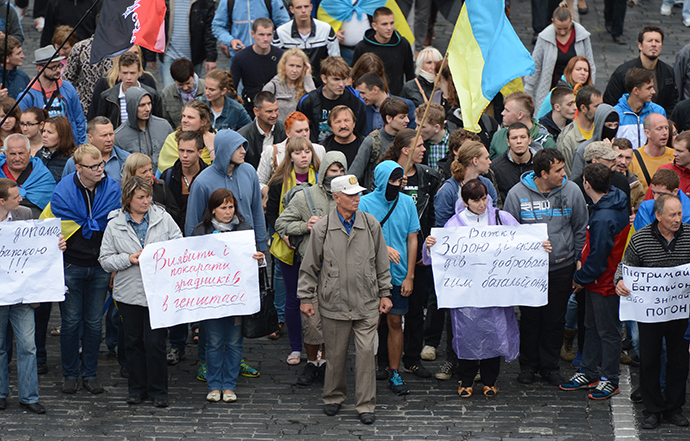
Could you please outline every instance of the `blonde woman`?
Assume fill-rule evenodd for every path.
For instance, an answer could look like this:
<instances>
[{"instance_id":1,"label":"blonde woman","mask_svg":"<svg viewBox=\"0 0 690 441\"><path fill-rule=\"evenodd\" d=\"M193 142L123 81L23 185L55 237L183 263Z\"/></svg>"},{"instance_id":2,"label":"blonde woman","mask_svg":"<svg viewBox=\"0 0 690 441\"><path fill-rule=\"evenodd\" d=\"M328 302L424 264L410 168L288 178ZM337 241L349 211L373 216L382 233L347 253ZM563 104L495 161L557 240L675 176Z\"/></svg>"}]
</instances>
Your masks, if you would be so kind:
<instances>
[{"instance_id":1,"label":"blonde woman","mask_svg":"<svg viewBox=\"0 0 690 441\"><path fill-rule=\"evenodd\" d=\"M279 62L277 67L278 73L264 86L263 91L269 91L275 95L279 106L279 115L278 120L284 122L288 115L297 109L297 104L302 97L316 88L311 73L311 67L308 57L302 50L296 48L285 51Z\"/></svg>"},{"instance_id":2,"label":"blonde woman","mask_svg":"<svg viewBox=\"0 0 690 441\"><path fill-rule=\"evenodd\" d=\"M152 162L151 158L144 154L140 153L132 153L126 160L123 166L122 184L127 183L132 176L138 176L145 179L152 188L152 194L153 202L163 207L179 225L180 219L180 210L172 193L164 181L155 178L153 171Z\"/></svg>"}]
</instances>

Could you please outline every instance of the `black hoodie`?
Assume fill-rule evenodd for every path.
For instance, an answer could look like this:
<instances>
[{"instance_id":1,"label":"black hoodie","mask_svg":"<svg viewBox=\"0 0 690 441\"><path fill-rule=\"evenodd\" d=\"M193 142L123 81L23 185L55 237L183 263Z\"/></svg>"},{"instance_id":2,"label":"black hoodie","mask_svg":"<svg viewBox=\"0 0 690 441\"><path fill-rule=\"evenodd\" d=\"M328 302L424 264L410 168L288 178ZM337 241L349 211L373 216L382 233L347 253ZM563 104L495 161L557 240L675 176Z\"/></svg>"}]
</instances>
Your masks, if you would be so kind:
<instances>
[{"instance_id":1,"label":"black hoodie","mask_svg":"<svg viewBox=\"0 0 690 441\"><path fill-rule=\"evenodd\" d=\"M355 47L352 59L352 67L362 55L367 52L372 52L382 59L387 77L391 95L399 95L404 83L415 78L415 69L412 51L410 44L406 39L401 37L397 31L394 32L389 42L385 44L380 43L374 38L375 32L372 28L365 32L363 40L358 43Z\"/></svg>"}]
</instances>

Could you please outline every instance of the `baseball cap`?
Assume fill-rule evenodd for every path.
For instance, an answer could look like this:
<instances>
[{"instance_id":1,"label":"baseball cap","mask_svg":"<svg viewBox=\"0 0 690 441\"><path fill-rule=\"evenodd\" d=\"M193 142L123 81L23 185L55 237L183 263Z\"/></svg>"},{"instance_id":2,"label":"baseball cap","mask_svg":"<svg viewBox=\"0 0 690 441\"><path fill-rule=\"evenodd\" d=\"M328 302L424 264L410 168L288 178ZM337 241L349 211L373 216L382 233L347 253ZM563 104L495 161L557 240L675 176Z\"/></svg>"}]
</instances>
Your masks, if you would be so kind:
<instances>
[{"instance_id":1,"label":"baseball cap","mask_svg":"<svg viewBox=\"0 0 690 441\"><path fill-rule=\"evenodd\" d=\"M612 160L620 156L620 152L614 150L608 143L601 141L591 143L585 147L584 155L584 159L588 162L595 158L599 159Z\"/></svg>"},{"instance_id":2,"label":"baseball cap","mask_svg":"<svg viewBox=\"0 0 690 441\"><path fill-rule=\"evenodd\" d=\"M366 190L365 188L360 186L357 179L355 175L346 175L342 176L339 176L333 179L331 183L331 190L333 194L342 192L348 195L354 195Z\"/></svg>"}]
</instances>

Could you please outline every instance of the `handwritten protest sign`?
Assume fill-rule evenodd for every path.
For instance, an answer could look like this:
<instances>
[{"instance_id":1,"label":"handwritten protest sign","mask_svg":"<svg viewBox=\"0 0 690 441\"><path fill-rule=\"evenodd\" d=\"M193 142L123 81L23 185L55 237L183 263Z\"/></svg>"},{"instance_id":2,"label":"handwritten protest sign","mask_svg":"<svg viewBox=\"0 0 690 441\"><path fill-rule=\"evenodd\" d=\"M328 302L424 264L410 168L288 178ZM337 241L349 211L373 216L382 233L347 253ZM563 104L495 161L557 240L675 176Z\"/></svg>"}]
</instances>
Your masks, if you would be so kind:
<instances>
[{"instance_id":1,"label":"handwritten protest sign","mask_svg":"<svg viewBox=\"0 0 690 441\"><path fill-rule=\"evenodd\" d=\"M6 222L0 223L0 280L2 280L2 289L0 289L0 305L9 305L23 303L58 302L64 301L65 286L64 279L63 256L58 246L61 233L60 219L49 219Z\"/></svg>"},{"instance_id":2,"label":"handwritten protest sign","mask_svg":"<svg viewBox=\"0 0 690 441\"><path fill-rule=\"evenodd\" d=\"M149 309L151 325L153 329L202 320L232 316L250 315L260 310L258 264L252 257L255 251L255 240L253 231L240 231L184 238L147 245L140 256L140 266Z\"/></svg>"},{"instance_id":3,"label":"handwritten protest sign","mask_svg":"<svg viewBox=\"0 0 690 441\"><path fill-rule=\"evenodd\" d=\"M548 255L541 245L548 238L546 224L529 225L439 228L432 229L431 234L436 237L437 243L431 248L432 268L439 308L510 306L518 305L535 306L542 306L547 303L548 293Z\"/></svg>"},{"instance_id":4,"label":"handwritten protest sign","mask_svg":"<svg viewBox=\"0 0 690 441\"><path fill-rule=\"evenodd\" d=\"M687 319L689 315L688 306L690 299L690 264L680 265L681 266L660 268L646 267L634 267L622 266L624 284L632 292L629 296L621 297L619 311L620 320L624 321L628 320L646 323L664 322L677 319Z\"/></svg>"}]
</instances>

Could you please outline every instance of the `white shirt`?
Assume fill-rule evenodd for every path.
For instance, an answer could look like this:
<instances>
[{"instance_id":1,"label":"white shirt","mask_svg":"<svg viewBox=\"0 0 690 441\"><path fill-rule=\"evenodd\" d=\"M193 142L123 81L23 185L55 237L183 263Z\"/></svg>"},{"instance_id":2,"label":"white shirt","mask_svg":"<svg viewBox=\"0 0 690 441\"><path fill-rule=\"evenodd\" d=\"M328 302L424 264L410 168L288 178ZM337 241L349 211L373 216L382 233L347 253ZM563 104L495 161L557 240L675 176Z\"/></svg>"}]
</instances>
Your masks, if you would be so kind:
<instances>
[{"instance_id":1,"label":"white shirt","mask_svg":"<svg viewBox=\"0 0 690 441\"><path fill-rule=\"evenodd\" d=\"M262 146L264 149L268 146L272 145L274 137L273 134L275 126L276 125L272 126L270 132L267 134L262 130L258 122L258 118L255 118L255 123L260 134L264 137L263 139Z\"/></svg>"}]
</instances>

